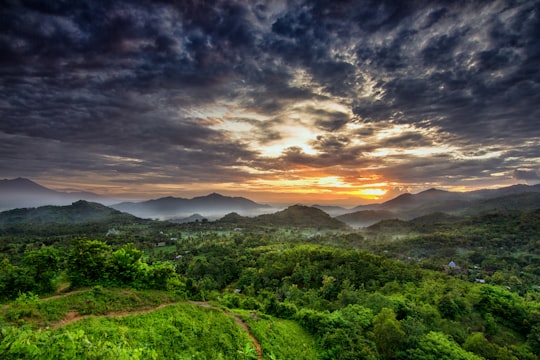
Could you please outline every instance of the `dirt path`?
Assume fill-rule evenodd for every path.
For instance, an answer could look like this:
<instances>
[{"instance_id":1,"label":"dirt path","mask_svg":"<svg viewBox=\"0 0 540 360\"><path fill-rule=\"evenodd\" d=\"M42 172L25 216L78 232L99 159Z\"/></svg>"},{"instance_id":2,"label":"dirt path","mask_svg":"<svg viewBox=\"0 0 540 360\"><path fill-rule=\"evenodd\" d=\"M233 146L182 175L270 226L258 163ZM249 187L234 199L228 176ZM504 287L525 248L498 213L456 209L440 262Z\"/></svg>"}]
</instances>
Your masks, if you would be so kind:
<instances>
[{"instance_id":1,"label":"dirt path","mask_svg":"<svg viewBox=\"0 0 540 360\"><path fill-rule=\"evenodd\" d=\"M69 311L63 319L51 325L52 328L56 328L70 324L81 320L87 318L121 317L125 316L149 313L177 303L168 303L166 304L162 304L156 307L148 309L142 309L131 311L112 312L101 315L81 315L76 311ZM263 360L262 352L262 348L260 344L250 331L248 325L237 315L227 311L222 312L228 316L232 317L235 321L247 334L253 344L254 344L258 360ZM189 303L200 307L222 311L222 310L214 306L207 302L197 301L189 301ZM57 295L42 300L49 300L65 296L69 294L73 294L74 292Z\"/></svg>"},{"instance_id":2,"label":"dirt path","mask_svg":"<svg viewBox=\"0 0 540 360\"><path fill-rule=\"evenodd\" d=\"M237 315L227 312L224 313L234 318L237 324L241 326L246 332L249 337L255 346L255 349L257 353L257 356L258 360L263 360L262 352L262 348L260 344L250 331L248 325Z\"/></svg>"},{"instance_id":3,"label":"dirt path","mask_svg":"<svg viewBox=\"0 0 540 360\"><path fill-rule=\"evenodd\" d=\"M263 360L262 352L262 348L260 344L250 331L248 325L237 315L228 311L222 311L228 316L233 318L238 325L242 327L255 346L256 351L258 360ZM211 305L210 303L202 301L188 301L192 304L206 308L219 310L221 312L222 310Z\"/></svg>"},{"instance_id":4,"label":"dirt path","mask_svg":"<svg viewBox=\"0 0 540 360\"><path fill-rule=\"evenodd\" d=\"M163 308L170 305L177 304L175 303L166 303L152 308L142 309L130 311L110 312L106 314L100 315L81 315L76 311L71 311L67 313L65 318L56 323L52 324L51 328L55 328L67 325L80 320L87 318L93 318L116 317L122 317L132 315L143 314L152 312Z\"/></svg>"},{"instance_id":5,"label":"dirt path","mask_svg":"<svg viewBox=\"0 0 540 360\"><path fill-rule=\"evenodd\" d=\"M76 290L63 293L59 293L59 294L44 298L42 298L39 300L46 301L47 301L64 297L75 294L87 291L90 291L87 289L79 289L81 290Z\"/></svg>"}]
</instances>

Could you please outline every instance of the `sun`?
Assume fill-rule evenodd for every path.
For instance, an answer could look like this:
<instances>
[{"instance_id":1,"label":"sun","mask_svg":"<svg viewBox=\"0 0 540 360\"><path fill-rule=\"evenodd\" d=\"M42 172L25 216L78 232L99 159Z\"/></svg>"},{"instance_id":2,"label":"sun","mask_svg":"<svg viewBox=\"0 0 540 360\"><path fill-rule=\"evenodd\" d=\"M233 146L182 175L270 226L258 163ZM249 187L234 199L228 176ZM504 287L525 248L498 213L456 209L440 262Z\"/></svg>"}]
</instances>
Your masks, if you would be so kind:
<instances>
[{"instance_id":1,"label":"sun","mask_svg":"<svg viewBox=\"0 0 540 360\"><path fill-rule=\"evenodd\" d=\"M353 194L360 197L371 200L376 200L380 198L385 195L389 191L381 188L366 188L364 189L357 190L352 193Z\"/></svg>"}]
</instances>

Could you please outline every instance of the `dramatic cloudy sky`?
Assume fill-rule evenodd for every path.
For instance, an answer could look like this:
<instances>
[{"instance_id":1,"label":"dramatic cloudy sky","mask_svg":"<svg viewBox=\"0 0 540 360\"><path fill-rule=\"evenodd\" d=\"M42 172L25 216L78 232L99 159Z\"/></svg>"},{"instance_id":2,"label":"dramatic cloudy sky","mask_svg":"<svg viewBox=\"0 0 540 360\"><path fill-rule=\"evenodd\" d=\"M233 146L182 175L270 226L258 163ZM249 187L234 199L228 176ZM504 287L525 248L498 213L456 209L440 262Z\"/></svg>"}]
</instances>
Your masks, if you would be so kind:
<instances>
[{"instance_id":1,"label":"dramatic cloudy sky","mask_svg":"<svg viewBox=\"0 0 540 360\"><path fill-rule=\"evenodd\" d=\"M213 191L249 197L259 201L331 201L344 204L359 204L367 198L381 200L405 191L418 191L431 187L458 190L540 182L540 1L308 1L255 1L115 1L5 0L0 11L0 178L26 177L56 189L83 189L104 194L146 198L199 195Z\"/></svg>"}]
</instances>

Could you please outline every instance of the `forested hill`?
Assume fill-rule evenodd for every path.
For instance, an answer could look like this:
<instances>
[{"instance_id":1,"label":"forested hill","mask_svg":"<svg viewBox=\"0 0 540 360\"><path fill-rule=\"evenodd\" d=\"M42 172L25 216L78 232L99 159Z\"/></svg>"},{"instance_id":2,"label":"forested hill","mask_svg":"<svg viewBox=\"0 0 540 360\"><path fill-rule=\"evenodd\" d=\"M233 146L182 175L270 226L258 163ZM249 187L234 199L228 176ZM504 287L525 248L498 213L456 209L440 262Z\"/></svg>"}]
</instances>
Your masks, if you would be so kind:
<instances>
[{"instance_id":1,"label":"forested hill","mask_svg":"<svg viewBox=\"0 0 540 360\"><path fill-rule=\"evenodd\" d=\"M317 208L300 205L293 205L284 210L271 214L260 215L253 218L241 216L235 213L231 213L216 222L217 224L230 225L239 227L264 226L305 228L320 229L346 229L347 225L341 221L333 218L325 212Z\"/></svg>"},{"instance_id":2,"label":"forested hill","mask_svg":"<svg viewBox=\"0 0 540 360\"><path fill-rule=\"evenodd\" d=\"M532 211L528 209L520 211L516 210L506 211L493 211L471 216L457 216L444 213L434 213L427 215L418 217L408 221L395 219L383 220L366 228L366 231L390 233L439 233L445 231L452 231L456 232L460 229L483 226L488 227L492 230L501 228L509 233L511 232L522 235L531 229L535 230L540 230L540 208ZM478 232L476 228L475 234Z\"/></svg>"},{"instance_id":3,"label":"forested hill","mask_svg":"<svg viewBox=\"0 0 540 360\"><path fill-rule=\"evenodd\" d=\"M358 245L371 252L413 263L422 263L424 267L438 269L452 261L461 268L460 273L471 281L479 279L491 279L492 282L509 287L514 291L525 293L532 288L540 290L540 253L538 245L540 241L540 209L533 211L520 211L494 212L468 217L458 217L440 213L405 221L395 219L382 221L363 230L364 241Z\"/></svg>"},{"instance_id":4,"label":"forested hill","mask_svg":"<svg viewBox=\"0 0 540 360\"><path fill-rule=\"evenodd\" d=\"M24 208L5 211L0 213L0 226L28 224L42 225L43 224L72 224L109 221L110 222L126 222L139 219L132 215L124 213L97 203L81 200L66 206L44 206L36 208Z\"/></svg>"},{"instance_id":5,"label":"forested hill","mask_svg":"<svg viewBox=\"0 0 540 360\"><path fill-rule=\"evenodd\" d=\"M139 220L113 227L118 231L109 236L110 222L49 225L24 224L0 227L0 319L0 359L50 358L50 354L72 358L109 358L150 359L193 358L254 359L257 355L246 334L228 314L238 314L261 346L263 359L333 360L374 359L539 359L540 352L540 252L540 211L490 214L474 217L457 217L437 213L410 221L388 220L384 229L375 230L322 232L304 231L305 227L342 226L320 210L303 206L295 206L271 215L248 218L233 213L216 222L192 222L194 229L166 222ZM124 216L97 204L79 202L68 207L74 214L107 212L111 217ZM87 317L150 309L157 311L115 319ZM40 297L61 293L67 289L74 290L65 296ZM159 304L187 300L163 309ZM40 209L26 209L19 211L28 215ZM82 320L64 325L75 317Z\"/></svg>"}]
</instances>

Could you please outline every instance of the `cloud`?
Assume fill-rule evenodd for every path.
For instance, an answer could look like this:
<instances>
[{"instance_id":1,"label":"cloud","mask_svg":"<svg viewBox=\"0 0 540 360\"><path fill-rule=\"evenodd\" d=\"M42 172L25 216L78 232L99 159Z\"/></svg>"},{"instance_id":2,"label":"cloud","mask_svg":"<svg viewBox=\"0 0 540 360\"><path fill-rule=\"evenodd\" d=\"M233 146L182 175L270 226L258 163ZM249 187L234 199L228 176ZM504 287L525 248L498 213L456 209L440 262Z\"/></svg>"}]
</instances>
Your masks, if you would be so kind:
<instances>
[{"instance_id":1,"label":"cloud","mask_svg":"<svg viewBox=\"0 0 540 360\"><path fill-rule=\"evenodd\" d=\"M515 170L513 174L514 178L518 180L539 180L540 178L537 172L532 170Z\"/></svg>"},{"instance_id":2,"label":"cloud","mask_svg":"<svg viewBox=\"0 0 540 360\"><path fill-rule=\"evenodd\" d=\"M530 175L521 172L537 168L539 153L540 82L539 55L540 4L533 1L454 2L352 1L166 1L146 2L97 0L70 2L8 2L0 11L0 131L3 172L12 176L49 176L54 173L105 174L113 178L124 172L126 181L179 182L183 183L244 182L259 176L283 176L297 167L314 168L328 175L359 171L384 177L397 184L433 183L450 186L485 181L510 180Z\"/></svg>"}]
</instances>

